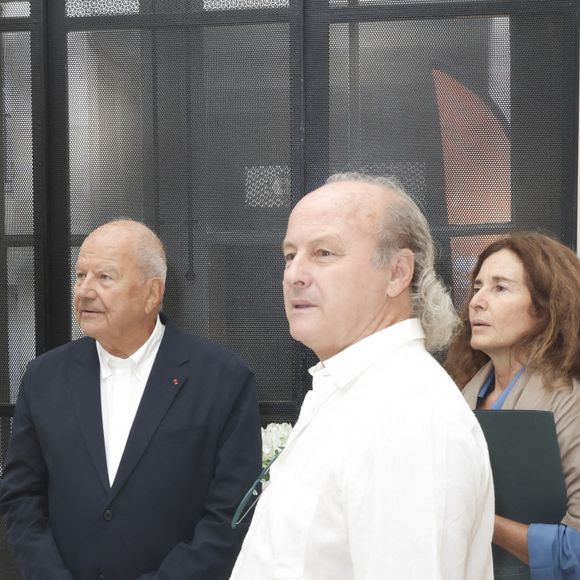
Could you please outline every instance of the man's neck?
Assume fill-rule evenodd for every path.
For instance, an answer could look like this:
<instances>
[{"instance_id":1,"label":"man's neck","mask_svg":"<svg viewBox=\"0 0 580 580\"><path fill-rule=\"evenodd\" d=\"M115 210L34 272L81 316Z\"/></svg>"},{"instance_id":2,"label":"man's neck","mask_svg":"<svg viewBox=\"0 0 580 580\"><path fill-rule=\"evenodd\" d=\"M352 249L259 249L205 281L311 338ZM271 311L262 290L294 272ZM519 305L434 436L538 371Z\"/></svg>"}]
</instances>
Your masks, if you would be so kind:
<instances>
[{"instance_id":1,"label":"man's neck","mask_svg":"<svg viewBox=\"0 0 580 580\"><path fill-rule=\"evenodd\" d=\"M111 355L120 358L125 359L130 357L142 347L150 338L155 328L157 321L157 315L150 324L139 333L135 333L131 336L123 336L122 339L117 342L109 342L106 344L100 341L99 342L100 346Z\"/></svg>"}]
</instances>

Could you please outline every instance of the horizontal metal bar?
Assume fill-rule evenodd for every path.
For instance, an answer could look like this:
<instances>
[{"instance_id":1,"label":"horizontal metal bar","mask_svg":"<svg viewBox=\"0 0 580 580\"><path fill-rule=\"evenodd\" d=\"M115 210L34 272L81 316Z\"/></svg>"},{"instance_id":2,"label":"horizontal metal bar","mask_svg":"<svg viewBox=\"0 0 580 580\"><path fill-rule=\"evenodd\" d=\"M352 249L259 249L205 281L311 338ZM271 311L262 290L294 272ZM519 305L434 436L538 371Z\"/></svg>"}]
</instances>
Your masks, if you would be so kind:
<instances>
[{"instance_id":1,"label":"horizontal metal bar","mask_svg":"<svg viewBox=\"0 0 580 580\"><path fill-rule=\"evenodd\" d=\"M328 10L323 10L315 8L308 12L308 16L327 16L330 23L336 23L366 21L430 19L442 19L527 14L552 14L556 12L564 12L568 13L577 9L574 1L568 0L549 2L545 0L508 0L492 1L488 0L479 2L475 1L467 2L448 2L444 3L432 2L428 4L420 3L372 5L339 7Z\"/></svg>"},{"instance_id":2,"label":"horizontal metal bar","mask_svg":"<svg viewBox=\"0 0 580 580\"><path fill-rule=\"evenodd\" d=\"M285 230L207 230L205 235L208 245L223 245L240 246L261 244L266 245L280 245L285 235ZM452 237L487 235L500 235L508 233L517 229L512 222L499 222L495 223L475 224L452 224L441 226L431 226L431 232L437 237L447 236Z\"/></svg>"},{"instance_id":3,"label":"horizontal metal bar","mask_svg":"<svg viewBox=\"0 0 580 580\"><path fill-rule=\"evenodd\" d=\"M11 404L0 404L0 417L12 417L14 413L15 405Z\"/></svg>"},{"instance_id":4,"label":"horizontal metal bar","mask_svg":"<svg viewBox=\"0 0 580 580\"><path fill-rule=\"evenodd\" d=\"M287 8L275 8L273 9L214 11L204 11L188 13L162 14L109 15L95 16L71 17L67 18L62 21L64 28L69 31L78 31L125 29L157 29L179 27L214 26L228 26L271 23L288 23L300 17L300 13L296 10L291 10Z\"/></svg>"},{"instance_id":5,"label":"horizontal metal bar","mask_svg":"<svg viewBox=\"0 0 580 580\"><path fill-rule=\"evenodd\" d=\"M470 224L451 224L443 226L431 226L431 232L436 237L457 237L470 236L493 235L501 235L509 233L518 228L511 222L500 222L498 223Z\"/></svg>"}]
</instances>

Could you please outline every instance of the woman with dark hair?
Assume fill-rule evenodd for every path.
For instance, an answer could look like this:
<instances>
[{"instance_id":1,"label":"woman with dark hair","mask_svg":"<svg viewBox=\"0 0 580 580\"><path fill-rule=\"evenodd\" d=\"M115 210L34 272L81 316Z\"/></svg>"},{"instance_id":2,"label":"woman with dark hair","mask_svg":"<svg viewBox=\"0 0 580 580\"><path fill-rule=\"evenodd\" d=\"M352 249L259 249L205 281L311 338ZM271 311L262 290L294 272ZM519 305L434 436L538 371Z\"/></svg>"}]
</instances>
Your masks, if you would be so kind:
<instances>
[{"instance_id":1,"label":"woman with dark hair","mask_svg":"<svg viewBox=\"0 0 580 580\"><path fill-rule=\"evenodd\" d=\"M538 523L527 525L496 515L493 542L530 566L531 575L534 580L580 579L580 444L580 261L573 251L560 243L542 234L531 233L512 235L493 242L481 253L472 274L472 292L462 316L462 324L449 349L446 364L447 370L463 389L463 394L472 408L489 409L530 409L551 411L554 417L567 491L567 510L561 524L553 525Z\"/></svg>"}]
</instances>

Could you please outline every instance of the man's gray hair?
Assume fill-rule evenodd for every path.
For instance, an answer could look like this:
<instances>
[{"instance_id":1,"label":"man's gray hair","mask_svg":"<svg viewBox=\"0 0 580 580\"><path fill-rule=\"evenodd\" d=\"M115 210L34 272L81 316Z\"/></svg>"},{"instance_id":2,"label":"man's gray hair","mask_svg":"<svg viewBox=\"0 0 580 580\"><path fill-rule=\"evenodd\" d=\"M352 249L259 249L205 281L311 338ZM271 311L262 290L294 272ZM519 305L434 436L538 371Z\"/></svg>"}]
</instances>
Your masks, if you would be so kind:
<instances>
[{"instance_id":1,"label":"man's gray hair","mask_svg":"<svg viewBox=\"0 0 580 580\"><path fill-rule=\"evenodd\" d=\"M167 266L166 255L163 243L153 230L143 223L129 218L119 218L106 223L101 227L127 227L132 229L135 234L135 241L138 265L140 270L146 278L152 278L156 277L160 278L165 282L167 270Z\"/></svg>"},{"instance_id":2,"label":"man's gray hair","mask_svg":"<svg viewBox=\"0 0 580 580\"><path fill-rule=\"evenodd\" d=\"M372 260L378 268L386 265L398 250L406 248L414 253L414 271L411 286L411 299L413 316L419 318L425 333L426 348L432 352L444 349L448 344L459 322L458 317L448 292L437 276L434 268L435 256L435 247L428 224L421 210L395 179L381 176L374 176L355 172L336 173L328 178L327 184L348 181L359 182L379 186L395 194L395 199L388 204L378 235L377 249Z\"/></svg>"}]
</instances>

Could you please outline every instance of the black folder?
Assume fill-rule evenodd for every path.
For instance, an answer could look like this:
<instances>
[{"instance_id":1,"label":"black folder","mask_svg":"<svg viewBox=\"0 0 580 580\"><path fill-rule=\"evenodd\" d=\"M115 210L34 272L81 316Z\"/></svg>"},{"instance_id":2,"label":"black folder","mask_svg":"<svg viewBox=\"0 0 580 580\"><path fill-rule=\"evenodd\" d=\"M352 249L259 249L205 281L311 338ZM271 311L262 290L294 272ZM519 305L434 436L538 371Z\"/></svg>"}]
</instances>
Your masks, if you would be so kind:
<instances>
[{"instance_id":1,"label":"black folder","mask_svg":"<svg viewBox=\"0 0 580 580\"><path fill-rule=\"evenodd\" d=\"M552 412L546 411L510 410L475 410L476 414L487 441L494 480L496 514L527 524L535 523L558 524L566 513L567 497L559 446ZM529 568L512 555L494 545L493 550L495 579L506 578L510 580L531 580Z\"/></svg>"}]
</instances>

